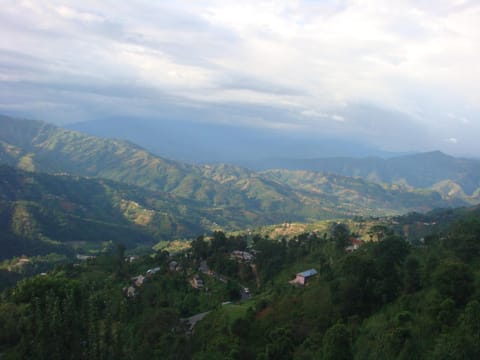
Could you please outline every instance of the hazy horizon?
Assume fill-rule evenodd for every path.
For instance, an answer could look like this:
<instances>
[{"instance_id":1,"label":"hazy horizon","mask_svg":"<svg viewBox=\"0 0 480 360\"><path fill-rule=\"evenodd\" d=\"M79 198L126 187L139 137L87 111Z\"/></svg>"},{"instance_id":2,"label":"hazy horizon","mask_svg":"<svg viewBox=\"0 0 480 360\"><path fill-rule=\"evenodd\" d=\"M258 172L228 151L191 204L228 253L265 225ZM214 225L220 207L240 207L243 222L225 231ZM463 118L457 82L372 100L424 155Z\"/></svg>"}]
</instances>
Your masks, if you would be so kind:
<instances>
[{"instance_id":1,"label":"hazy horizon","mask_svg":"<svg viewBox=\"0 0 480 360\"><path fill-rule=\"evenodd\" d=\"M34 2L1 1L0 28L0 113L43 120L62 125L85 121L121 117L233 125L296 136L312 135L358 142L383 151L396 152L416 152L438 150L454 155L480 157L480 144L476 138L480 130L479 72L480 4L474 1L400 1L386 5L381 1L282 1L278 2L184 1L156 2L137 0L119 3L112 1L86 1L73 5L55 1Z\"/></svg>"}]
</instances>

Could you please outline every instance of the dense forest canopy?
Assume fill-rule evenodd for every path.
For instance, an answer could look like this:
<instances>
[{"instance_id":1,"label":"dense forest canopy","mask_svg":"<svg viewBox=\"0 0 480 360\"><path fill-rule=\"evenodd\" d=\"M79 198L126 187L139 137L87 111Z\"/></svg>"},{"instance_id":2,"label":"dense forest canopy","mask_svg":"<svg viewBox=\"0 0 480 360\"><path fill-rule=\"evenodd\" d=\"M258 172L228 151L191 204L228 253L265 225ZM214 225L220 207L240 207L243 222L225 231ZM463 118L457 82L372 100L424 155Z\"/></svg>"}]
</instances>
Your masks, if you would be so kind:
<instances>
[{"instance_id":1,"label":"dense forest canopy","mask_svg":"<svg viewBox=\"0 0 480 360\"><path fill-rule=\"evenodd\" d=\"M346 224L334 223L326 233L304 233L278 240L254 234L230 236L220 232L194 240L189 250L174 255L164 251L126 262L124 247L119 246L102 255L78 264L60 265L50 272L23 280L3 293L0 305L0 348L4 358L113 359L117 358L146 359L156 358L175 359L412 359L475 359L480 353L480 294L479 281L480 221L474 212L462 217L441 233L433 233L416 245L395 234L390 226L372 228L372 232L383 231L381 238L366 242L350 253L344 249L355 236ZM319 271L305 286L289 284L296 274L311 268ZM128 295L126 288L141 273L148 279L134 289L135 295ZM196 324L192 332L184 319L208 311L208 315ZM255 254L253 259L241 260L231 255L235 252ZM192 280L202 278L204 287L194 287ZM244 298L245 287L252 295ZM159 269L153 274L147 275L149 269Z\"/></svg>"}]
</instances>

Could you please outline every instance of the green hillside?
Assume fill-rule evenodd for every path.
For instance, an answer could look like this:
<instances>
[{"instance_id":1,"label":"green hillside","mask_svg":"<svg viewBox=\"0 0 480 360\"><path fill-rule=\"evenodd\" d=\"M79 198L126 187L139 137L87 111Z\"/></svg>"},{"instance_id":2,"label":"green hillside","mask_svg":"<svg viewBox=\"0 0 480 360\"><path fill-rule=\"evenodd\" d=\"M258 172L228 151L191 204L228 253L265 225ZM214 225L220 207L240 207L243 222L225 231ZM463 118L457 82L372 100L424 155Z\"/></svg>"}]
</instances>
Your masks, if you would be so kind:
<instances>
[{"instance_id":1,"label":"green hillside","mask_svg":"<svg viewBox=\"0 0 480 360\"><path fill-rule=\"evenodd\" d=\"M334 204L339 197L344 205L344 211L348 212L348 207L352 205L352 212L363 211L361 215L374 214L378 216L389 212L388 209L396 209L400 212L410 209L416 209L420 211L426 211L433 208L445 206L447 203L452 206L460 206L466 204L465 199L459 198L453 196L447 199L439 192L422 189L415 189L393 185L383 185L356 177L347 177L339 175L307 171L271 170L262 173L265 177L288 185L293 188L329 197Z\"/></svg>"},{"instance_id":2,"label":"green hillside","mask_svg":"<svg viewBox=\"0 0 480 360\"><path fill-rule=\"evenodd\" d=\"M151 191L106 180L89 179L64 175L53 175L20 171L7 166L0 166L0 226L2 230L0 237L1 259L22 255L37 255L51 252L70 253L81 250L100 249L110 243L122 243L130 248L139 245L152 245L160 240L193 236L204 231L199 213L194 212L195 205L167 194Z\"/></svg>"},{"instance_id":3,"label":"green hillside","mask_svg":"<svg viewBox=\"0 0 480 360\"><path fill-rule=\"evenodd\" d=\"M417 221L432 219L441 222L442 236L433 230L423 244L418 237L411 242L389 230L375 241L365 242L349 253L345 247L353 233L349 223L334 224L323 234L303 232L275 241L266 236L229 236L217 231L210 238L198 237L186 251L172 256L162 251L126 262L121 247L82 264L64 264L47 273L22 280L3 293L0 305L0 350L5 359L67 358L72 359L288 359L478 359L480 354L480 261L478 207L452 210L440 210L424 215L412 214L398 218L389 225L415 225ZM246 250L255 256L247 261L232 258L232 250Z\"/></svg>"},{"instance_id":4,"label":"green hillside","mask_svg":"<svg viewBox=\"0 0 480 360\"><path fill-rule=\"evenodd\" d=\"M400 214L411 211L426 211L435 207L458 206L474 202L475 198L458 198L454 196L444 196L432 190L419 190L396 185L386 186L351 177L327 175L315 172L274 171L256 172L230 165L215 165L195 166L160 158L129 142L99 138L60 128L38 121L15 119L3 116L0 120L0 161L20 169L108 179L168 194L187 202L186 208L194 214L189 216L194 229L209 228L235 229L289 221L310 221L360 215ZM176 231L165 232L171 235Z\"/></svg>"},{"instance_id":5,"label":"green hillside","mask_svg":"<svg viewBox=\"0 0 480 360\"><path fill-rule=\"evenodd\" d=\"M365 158L355 158L343 157L308 159L275 159L254 165L255 168L272 169L279 168L293 170L315 171L336 174L344 176L353 176L380 183L397 184L418 188L439 188L446 182L456 187L467 195L474 195L475 191L480 188L480 161L475 159L456 158L437 151L396 157L385 159L373 157Z\"/></svg>"}]
</instances>

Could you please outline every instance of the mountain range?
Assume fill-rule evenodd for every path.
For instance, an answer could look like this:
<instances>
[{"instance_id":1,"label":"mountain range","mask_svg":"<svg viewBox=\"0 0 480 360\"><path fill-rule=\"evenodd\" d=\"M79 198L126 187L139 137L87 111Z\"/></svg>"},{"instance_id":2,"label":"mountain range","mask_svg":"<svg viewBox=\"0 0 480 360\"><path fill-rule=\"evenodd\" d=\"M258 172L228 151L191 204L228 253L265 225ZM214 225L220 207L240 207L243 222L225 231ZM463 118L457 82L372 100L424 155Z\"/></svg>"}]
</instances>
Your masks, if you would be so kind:
<instances>
[{"instance_id":1,"label":"mountain range","mask_svg":"<svg viewBox=\"0 0 480 360\"><path fill-rule=\"evenodd\" d=\"M186 237L216 229L237 229L290 221L307 221L356 216L377 216L427 210L440 207L461 206L478 203L478 191L466 196L459 178L471 179L470 190L478 183L478 167L475 162L465 163L462 173L452 179L455 172L445 172L445 178L438 174L439 181L429 188L418 188L409 184L372 181L365 178L340 175L329 172L284 169L257 171L227 164L195 165L162 158L128 141L95 137L38 121L18 119L2 116L0 120L0 162L8 166L2 168L9 183L1 183L3 227L11 229L12 238L23 237L23 230L29 226L15 224L41 224L38 228L32 225L30 238L41 239L50 244L81 240L65 229L88 228L82 224L102 224L96 233L105 235L91 237L93 243L130 238L129 245L150 244L158 240ZM413 161L411 173L424 171ZM449 163L459 160L434 153ZM118 236L121 228L129 230ZM42 225L48 223L49 233ZM76 209L73 213L64 209Z\"/></svg>"},{"instance_id":2,"label":"mountain range","mask_svg":"<svg viewBox=\"0 0 480 360\"><path fill-rule=\"evenodd\" d=\"M390 156L394 153L380 150L357 141L347 140L297 131L286 131L279 129L243 126L227 123L213 123L205 121L194 121L183 118L179 119L138 119L115 117L75 123L66 125L66 128L97 136L128 140L137 144L160 156L192 163L228 163L240 165L248 165L260 159L264 160L274 157L304 157L363 156Z\"/></svg>"},{"instance_id":3,"label":"mountain range","mask_svg":"<svg viewBox=\"0 0 480 360\"><path fill-rule=\"evenodd\" d=\"M446 181L459 185L466 194L471 195L480 187L480 160L474 159L456 158L445 154L439 151L430 152L400 156L385 159L377 157L357 158L345 157L301 159L283 158L269 159L250 163L251 167L259 170L274 168L296 170L303 170L338 174L343 176L360 177L378 183L398 184L418 188L427 188L435 186L440 189L442 184Z\"/></svg>"},{"instance_id":4,"label":"mountain range","mask_svg":"<svg viewBox=\"0 0 480 360\"><path fill-rule=\"evenodd\" d=\"M468 195L473 195L480 185L480 160L453 157L438 151L414 154L401 155L376 149L361 143L337 139L280 132L272 130L246 128L227 124L213 124L182 120L178 121L165 119L158 121L144 119L108 118L95 121L82 122L68 125L68 128L97 136L123 139L136 143L154 154L195 163L211 163L226 162L246 167L256 171L273 169L294 170L302 170L334 174L352 177L360 177L370 181L385 184L395 184L417 188L432 188L440 192L445 196L462 196L462 192Z\"/></svg>"}]
</instances>

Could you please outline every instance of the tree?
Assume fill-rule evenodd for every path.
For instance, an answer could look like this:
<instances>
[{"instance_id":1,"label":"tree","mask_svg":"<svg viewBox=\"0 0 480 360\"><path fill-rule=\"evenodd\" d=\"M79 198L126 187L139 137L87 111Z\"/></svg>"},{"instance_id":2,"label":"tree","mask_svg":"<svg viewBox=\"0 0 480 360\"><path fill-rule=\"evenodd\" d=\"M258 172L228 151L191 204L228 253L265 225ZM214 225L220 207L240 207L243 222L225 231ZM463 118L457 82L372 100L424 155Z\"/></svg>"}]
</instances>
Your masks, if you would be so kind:
<instances>
[{"instance_id":1,"label":"tree","mask_svg":"<svg viewBox=\"0 0 480 360\"><path fill-rule=\"evenodd\" d=\"M342 324L337 323L328 329L323 338L322 357L323 360L349 360L353 358L351 347L350 335L346 326Z\"/></svg>"},{"instance_id":2,"label":"tree","mask_svg":"<svg viewBox=\"0 0 480 360\"><path fill-rule=\"evenodd\" d=\"M340 223L334 223L331 227L330 232L332 240L335 242L335 247L337 251L339 251L343 252L345 248L346 247L347 247L349 243L350 231L347 225Z\"/></svg>"},{"instance_id":3,"label":"tree","mask_svg":"<svg viewBox=\"0 0 480 360\"><path fill-rule=\"evenodd\" d=\"M271 280L282 268L284 264L286 255L286 248L284 243L272 241L267 239L264 239L257 242L255 248L258 252L256 259L256 264L262 276L265 281Z\"/></svg>"},{"instance_id":4,"label":"tree","mask_svg":"<svg viewBox=\"0 0 480 360\"><path fill-rule=\"evenodd\" d=\"M291 329L286 327L279 327L281 328L276 328L269 333L267 337L268 343L266 347L266 352L265 352L267 359L272 360L291 359L292 354L294 349L293 339L293 335Z\"/></svg>"},{"instance_id":5,"label":"tree","mask_svg":"<svg viewBox=\"0 0 480 360\"><path fill-rule=\"evenodd\" d=\"M113 260L114 271L117 277L120 278L124 277L126 273L125 252L126 248L124 244L118 243L116 244L115 245L115 251L114 255Z\"/></svg>"},{"instance_id":6,"label":"tree","mask_svg":"<svg viewBox=\"0 0 480 360\"><path fill-rule=\"evenodd\" d=\"M420 261L414 256L410 256L405 260L404 269L404 284L405 292L410 294L415 292L419 290L421 286Z\"/></svg>"},{"instance_id":7,"label":"tree","mask_svg":"<svg viewBox=\"0 0 480 360\"><path fill-rule=\"evenodd\" d=\"M390 235L392 234L390 230L384 225L374 225L369 229L368 233L371 239L373 240L373 237L375 237L377 241L381 241L386 235Z\"/></svg>"},{"instance_id":8,"label":"tree","mask_svg":"<svg viewBox=\"0 0 480 360\"><path fill-rule=\"evenodd\" d=\"M469 262L477 258L480 254L480 221L476 218L471 218L455 223L452 228L451 234L445 239L444 243L446 247L454 251L454 252L462 261Z\"/></svg>"},{"instance_id":9,"label":"tree","mask_svg":"<svg viewBox=\"0 0 480 360\"><path fill-rule=\"evenodd\" d=\"M212 242L211 243L211 247L213 252L226 252L227 250L226 246L227 244L227 239L225 235L222 231L214 231L213 236Z\"/></svg>"},{"instance_id":10,"label":"tree","mask_svg":"<svg viewBox=\"0 0 480 360\"><path fill-rule=\"evenodd\" d=\"M342 314L347 315L363 314L369 312L372 308L378 304L378 298L375 294L375 290L374 286L378 280L379 276L376 268L374 259L368 254L355 252L345 256L342 263L341 272L341 280L337 289L332 292L338 296L337 302L340 306L342 310Z\"/></svg>"},{"instance_id":11,"label":"tree","mask_svg":"<svg viewBox=\"0 0 480 360\"><path fill-rule=\"evenodd\" d=\"M400 266L408 254L410 250L409 244L399 236L388 236L383 241L376 243L373 252L379 278L377 285L377 293L382 299L384 303L392 301L397 295L402 286L402 278L400 274Z\"/></svg>"},{"instance_id":12,"label":"tree","mask_svg":"<svg viewBox=\"0 0 480 360\"><path fill-rule=\"evenodd\" d=\"M474 290L474 278L471 269L465 264L457 262L448 262L440 265L434 275L434 283L435 287L442 296L452 298L455 302L457 306L464 305Z\"/></svg>"},{"instance_id":13,"label":"tree","mask_svg":"<svg viewBox=\"0 0 480 360\"><path fill-rule=\"evenodd\" d=\"M208 247L209 249L208 243L204 240L204 236L200 236L191 242L191 247L194 258L200 259L204 259L208 257L209 251Z\"/></svg>"}]
</instances>

